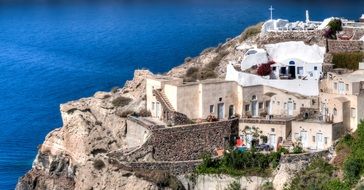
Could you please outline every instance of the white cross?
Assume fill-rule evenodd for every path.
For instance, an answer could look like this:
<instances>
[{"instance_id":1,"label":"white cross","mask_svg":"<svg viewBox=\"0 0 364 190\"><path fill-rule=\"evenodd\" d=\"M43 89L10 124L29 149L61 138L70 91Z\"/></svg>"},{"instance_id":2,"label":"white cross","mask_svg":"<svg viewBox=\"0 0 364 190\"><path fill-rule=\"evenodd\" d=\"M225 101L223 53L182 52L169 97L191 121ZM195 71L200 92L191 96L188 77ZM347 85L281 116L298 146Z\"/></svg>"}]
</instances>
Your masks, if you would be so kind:
<instances>
[{"instance_id":1,"label":"white cross","mask_svg":"<svg viewBox=\"0 0 364 190\"><path fill-rule=\"evenodd\" d=\"M274 8L272 6L269 8L270 14L270 20L273 20L273 14Z\"/></svg>"}]
</instances>

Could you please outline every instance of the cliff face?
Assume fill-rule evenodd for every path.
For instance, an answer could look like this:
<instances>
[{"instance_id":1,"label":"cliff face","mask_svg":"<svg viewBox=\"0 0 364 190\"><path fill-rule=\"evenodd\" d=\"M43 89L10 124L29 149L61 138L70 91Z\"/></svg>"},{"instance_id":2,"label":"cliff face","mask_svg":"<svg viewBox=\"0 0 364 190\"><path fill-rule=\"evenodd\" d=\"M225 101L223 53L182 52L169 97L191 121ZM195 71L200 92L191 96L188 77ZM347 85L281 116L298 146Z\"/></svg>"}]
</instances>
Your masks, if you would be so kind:
<instances>
[{"instance_id":1,"label":"cliff face","mask_svg":"<svg viewBox=\"0 0 364 190\"><path fill-rule=\"evenodd\" d=\"M120 116L123 111L128 110L138 111L145 105L144 95L145 83L144 78L153 75L147 71L136 71L134 79L127 82L124 88L114 93L96 93L93 97L81 99L61 105L61 109L63 124L61 128L54 130L48 134L44 142L40 147L32 168L28 173L19 180L17 189L121 189L157 189L157 186L150 182L141 179L129 172L121 170L108 163L106 153L121 148L125 145L123 138L125 119ZM133 99L127 106L121 107L114 106L112 100L121 96Z\"/></svg>"}]
</instances>

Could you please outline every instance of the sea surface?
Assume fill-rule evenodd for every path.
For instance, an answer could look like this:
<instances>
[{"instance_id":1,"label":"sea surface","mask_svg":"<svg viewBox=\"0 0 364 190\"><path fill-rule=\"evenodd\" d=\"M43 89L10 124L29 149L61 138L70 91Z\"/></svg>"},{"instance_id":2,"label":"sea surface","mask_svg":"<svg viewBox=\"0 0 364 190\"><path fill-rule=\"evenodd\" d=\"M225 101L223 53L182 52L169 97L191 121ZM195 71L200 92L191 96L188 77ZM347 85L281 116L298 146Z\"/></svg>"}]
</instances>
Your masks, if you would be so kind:
<instances>
[{"instance_id":1,"label":"sea surface","mask_svg":"<svg viewBox=\"0 0 364 190\"><path fill-rule=\"evenodd\" d=\"M341 0L318 4L313 1L287 1L235 0L237 1L206 3L181 3L177 5L159 3L158 5L126 4L111 2L92 4L81 3L75 4L0 4L0 190L14 189L18 179L30 169L37 150L37 146L43 142L47 133L62 125L59 107L61 103L93 95L97 91L107 91L116 86L123 86L125 81L132 78L134 69L147 68L156 73L162 73L179 64L188 56L196 56L204 49L218 44L241 33L245 27L268 19L270 5L275 6L274 17L287 18L291 20L305 20L304 10L308 9L312 20L320 20L330 16L341 16L356 20L364 11L364 2L353 1L344 5Z\"/></svg>"}]
</instances>

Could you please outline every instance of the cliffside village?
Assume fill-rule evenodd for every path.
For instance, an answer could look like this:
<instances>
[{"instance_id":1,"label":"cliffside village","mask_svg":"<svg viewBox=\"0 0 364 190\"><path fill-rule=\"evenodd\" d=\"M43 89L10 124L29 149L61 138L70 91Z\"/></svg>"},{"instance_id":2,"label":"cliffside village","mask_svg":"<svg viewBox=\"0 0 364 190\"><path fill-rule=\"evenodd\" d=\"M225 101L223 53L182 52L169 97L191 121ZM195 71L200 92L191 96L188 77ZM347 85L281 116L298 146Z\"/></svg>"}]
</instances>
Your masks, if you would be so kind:
<instances>
[{"instance_id":1,"label":"cliffside village","mask_svg":"<svg viewBox=\"0 0 364 190\"><path fill-rule=\"evenodd\" d=\"M359 22L341 19L343 29L335 40L323 40L313 43L298 39L294 36L303 36L310 39L322 35L329 22L338 18L328 18L321 22L311 21L307 12L305 22L291 22L280 19L266 21L261 27L260 39L269 39L269 43L254 44L242 43L235 47L236 59L230 61L226 69L226 77L222 79L210 79L193 82L186 82L181 78L162 76L146 79L146 94L147 110L151 112L151 117L138 117L129 116L126 135L129 149L124 153L128 160L144 160L171 161L196 160L206 151L218 155L220 150L226 149L230 145L251 148L253 141L268 146L272 150L282 147L289 149L298 144L307 152L313 152L329 149L341 137L346 133L354 132L360 122L364 117L364 60L360 62L356 71L337 67L332 64L332 53L353 52L360 52L364 50L364 14ZM242 139L240 144L236 144L236 139Z\"/></svg>"}]
</instances>

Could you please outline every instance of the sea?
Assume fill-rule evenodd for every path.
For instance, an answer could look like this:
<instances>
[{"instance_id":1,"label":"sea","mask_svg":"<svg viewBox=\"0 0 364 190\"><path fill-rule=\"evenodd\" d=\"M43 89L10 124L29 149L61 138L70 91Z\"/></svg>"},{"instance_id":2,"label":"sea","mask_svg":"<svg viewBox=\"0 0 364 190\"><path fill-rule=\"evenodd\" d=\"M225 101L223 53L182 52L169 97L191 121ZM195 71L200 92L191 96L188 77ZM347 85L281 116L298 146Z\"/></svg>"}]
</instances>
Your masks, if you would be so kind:
<instances>
[{"instance_id":1,"label":"sea","mask_svg":"<svg viewBox=\"0 0 364 190\"><path fill-rule=\"evenodd\" d=\"M240 0L220 1L211 1L165 2L159 1L154 3L126 1L68 2L58 1L54 3L44 1L9 3L0 1L0 190L14 189L19 178L30 169L37 152L37 148L44 140L46 135L52 130L62 126L59 104L89 96L98 91L108 91L117 86L122 87L127 79L132 79L134 70L144 68L148 69L155 73L163 73L183 62L185 58L197 56L203 49L215 46L239 34L248 26L268 19L270 14L268 8L273 5L273 18L285 18L292 21L305 20L305 10L309 10L311 20L321 20L327 17L336 16L357 20L364 12L364 1L317 1L257 0Z\"/></svg>"}]
</instances>

